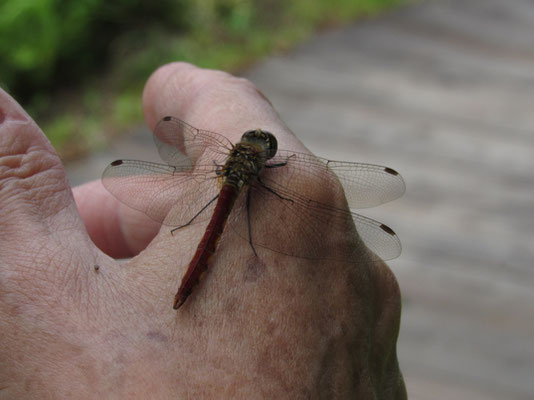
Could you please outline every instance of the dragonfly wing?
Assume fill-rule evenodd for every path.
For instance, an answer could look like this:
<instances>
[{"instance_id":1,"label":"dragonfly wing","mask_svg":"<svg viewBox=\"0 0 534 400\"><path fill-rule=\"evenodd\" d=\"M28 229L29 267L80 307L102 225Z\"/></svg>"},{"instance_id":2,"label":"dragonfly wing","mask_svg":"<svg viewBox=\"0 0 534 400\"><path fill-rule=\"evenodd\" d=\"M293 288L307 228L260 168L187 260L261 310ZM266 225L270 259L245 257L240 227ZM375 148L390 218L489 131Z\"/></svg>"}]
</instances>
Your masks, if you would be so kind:
<instances>
[{"instance_id":1,"label":"dragonfly wing","mask_svg":"<svg viewBox=\"0 0 534 400\"><path fill-rule=\"evenodd\" d=\"M203 159L213 158L212 152L217 154L217 160L224 159L227 155L232 146L231 142L223 136L214 132L194 128L178 118L168 116L160 120L154 131L154 140L161 158L170 165L182 167L192 167Z\"/></svg>"},{"instance_id":2,"label":"dragonfly wing","mask_svg":"<svg viewBox=\"0 0 534 400\"><path fill-rule=\"evenodd\" d=\"M393 230L386 225L372 219L353 212L352 216L359 236L367 247L376 255L383 260L390 260L398 257L401 253L402 249L400 240Z\"/></svg>"},{"instance_id":3,"label":"dragonfly wing","mask_svg":"<svg viewBox=\"0 0 534 400\"><path fill-rule=\"evenodd\" d=\"M328 168L334 172L338 177L344 188L349 207L354 208L364 208L373 207L399 198L405 193L405 184L401 175L396 171L390 168L378 165L370 164L333 161L329 161Z\"/></svg>"},{"instance_id":4,"label":"dragonfly wing","mask_svg":"<svg viewBox=\"0 0 534 400\"><path fill-rule=\"evenodd\" d=\"M352 212L343 206L343 193L339 182L323 161L311 156L305 164L305 157L291 156L292 153L277 162L287 165L266 169L261 173L261 180L253 183L250 187L249 213L252 239L254 246L263 247L288 255L314 259L348 259L361 259L370 255L364 246L355 246L359 237L374 254L383 260L395 258L400 254L400 242L393 231L381 223ZM248 240L246 196L241 196L237 204L229 224L242 237ZM343 248L345 252L339 253Z\"/></svg>"},{"instance_id":5,"label":"dragonfly wing","mask_svg":"<svg viewBox=\"0 0 534 400\"><path fill-rule=\"evenodd\" d=\"M390 228L379 222L344 209L313 203L304 203L297 199L279 198L285 194L271 192L257 183L251 187L249 210L252 241L254 246L266 248L290 256L313 259L368 260L370 255L365 247L356 245L359 239L381 260L393 259L400 255L401 247L398 237ZM249 240L246 205L246 192L240 198L230 219L229 225L242 239Z\"/></svg>"},{"instance_id":6,"label":"dragonfly wing","mask_svg":"<svg viewBox=\"0 0 534 400\"><path fill-rule=\"evenodd\" d=\"M216 133L197 129L174 117L164 117L157 125L154 131L154 139L160 155L168 165L132 160L118 160L109 165L103 173L102 181L104 185L114 196L127 205L144 213L154 220L172 226L180 226L188 223L217 193L217 170L223 164L232 146L231 142L223 136ZM209 217L209 207L193 221L199 222Z\"/></svg>"},{"instance_id":7,"label":"dragonfly wing","mask_svg":"<svg viewBox=\"0 0 534 400\"><path fill-rule=\"evenodd\" d=\"M205 165L196 165L195 168L172 166L135 160L117 160L109 165L103 173L102 180L104 187L119 200L134 209L141 211L154 220L172 226L180 226L187 223L195 214L217 194L216 166L212 163ZM199 222L209 217L209 209L194 221Z\"/></svg>"},{"instance_id":8,"label":"dragonfly wing","mask_svg":"<svg viewBox=\"0 0 534 400\"><path fill-rule=\"evenodd\" d=\"M373 207L401 197L405 191L405 184L403 178L393 169L377 165L352 162L334 161L307 154L280 150L269 164L287 163L285 167L294 169L294 175L300 180L308 180L327 188L336 189L340 183L343 187L348 204L350 208L364 208Z\"/></svg>"}]
</instances>

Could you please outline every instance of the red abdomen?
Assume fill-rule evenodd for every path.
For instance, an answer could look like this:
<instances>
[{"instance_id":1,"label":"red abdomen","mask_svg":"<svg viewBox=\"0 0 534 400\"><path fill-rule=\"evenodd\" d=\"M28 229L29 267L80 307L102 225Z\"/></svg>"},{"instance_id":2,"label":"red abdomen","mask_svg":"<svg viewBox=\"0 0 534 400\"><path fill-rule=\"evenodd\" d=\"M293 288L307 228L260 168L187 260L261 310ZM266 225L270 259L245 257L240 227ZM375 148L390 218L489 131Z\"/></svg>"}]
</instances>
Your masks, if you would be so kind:
<instances>
[{"instance_id":1,"label":"red abdomen","mask_svg":"<svg viewBox=\"0 0 534 400\"><path fill-rule=\"evenodd\" d=\"M178 309L185 301L191 293L193 289L199 282L208 267L208 262L211 255L215 252L218 241L224 229L224 227L238 195L239 191L234 185L228 184L224 184L221 190L211 219L183 278L179 289L175 297L173 309Z\"/></svg>"}]
</instances>

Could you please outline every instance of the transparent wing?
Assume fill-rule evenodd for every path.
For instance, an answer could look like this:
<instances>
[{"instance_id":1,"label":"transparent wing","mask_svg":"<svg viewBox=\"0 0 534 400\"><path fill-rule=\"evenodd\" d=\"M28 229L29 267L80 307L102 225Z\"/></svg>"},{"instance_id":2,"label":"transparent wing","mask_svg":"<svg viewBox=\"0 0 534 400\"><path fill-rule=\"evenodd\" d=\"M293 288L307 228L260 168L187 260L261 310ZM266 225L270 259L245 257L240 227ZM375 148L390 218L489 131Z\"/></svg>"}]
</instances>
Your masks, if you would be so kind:
<instances>
[{"instance_id":1,"label":"transparent wing","mask_svg":"<svg viewBox=\"0 0 534 400\"><path fill-rule=\"evenodd\" d=\"M168 116L162 119L157 125L154 131L154 140L161 158L170 165L184 167L191 167L199 162L202 157L206 155L206 149L210 149L210 152L216 152L221 154L223 160L232 147L232 143L222 135L212 132L195 128L176 118Z\"/></svg>"},{"instance_id":2,"label":"transparent wing","mask_svg":"<svg viewBox=\"0 0 534 400\"><path fill-rule=\"evenodd\" d=\"M335 161L302 153L280 150L277 155L267 163L273 165L287 162L287 167L293 170L300 179L321 180L321 184L333 189L342 185L350 208L365 208L374 207L401 197L405 191L405 184L403 178L394 169L378 165L353 162ZM330 174L334 173L335 177Z\"/></svg>"},{"instance_id":3,"label":"transparent wing","mask_svg":"<svg viewBox=\"0 0 534 400\"><path fill-rule=\"evenodd\" d=\"M333 249L346 249L355 257L363 257L365 250L354 254L354 242L358 237L379 257L385 260L397 257L401 250L400 242L394 232L383 224L349 211L348 207L357 208L372 207L397 198L404 194L405 186L402 177L390 168L369 164L333 161L307 154L281 150L268 162L258 180L251 184L249 207L247 214L246 193L242 193L230 217L228 226L244 239L249 240L248 216L250 215L250 232L254 245L289 255L308 258L347 258L327 253ZM159 153L168 165L131 160L118 160L105 169L102 180L105 187L123 203L143 212L156 221L175 227L189 223L218 193L218 173L233 146L226 138L216 133L197 129L176 118L166 116L156 127L154 137ZM214 202L193 221L199 222L211 217Z\"/></svg>"},{"instance_id":4,"label":"transparent wing","mask_svg":"<svg viewBox=\"0 0 534 400\"><path fill-rule=\"evenodd\" d=\"M232 146L231 142L217 133L197 129L174 117L164 117L158 124L154 132L154 139L160 155L168 165L134 160L118 160L110 164L105 170L102 177L103 185L118 199L125 204L144 213L154 220L174 227L186 224L217 194L217 171L223 164ZM209 206L194 222L201 222L211 215Z\"/></svg>"},{"instance_id":5,"label":"transparent wing","mask_svg":"<svg viewBox=\"0 0 534 400\"><path fill-rule=\"evenodd\" d=\"M102 181L107 190L122 202L132 208L142 212L157 222L172 226L180 226L188 223L195 214L217 194L217 181L216 168L215 164L201 165L196 165L194 169L177 167L161 164L132 160L118 160L108 165L103 174ZM200 222L210 217L210 210L206 210L194 222Z\"/></svg>"},{"instance_id":6,"label":"transparent wing","mask_svg":"<svg viewBox=\"0 0 534 400\"><path fill-rule=\"evenodd\" d=\"M347 210L331 208L320 209L316 206L305 208L289 201L278 202L271 193L255 188L252 194L252 199L250 209L251 220L255 220L260 208L267 207L273 208L270 204L274 201L278 213L269 217L269 223L263 224L251 224L251 235L254 246L264 247L291 256L314 259L334 259L347 260L346 254L350 254L352 260L360 260L364 257L370 257L366 249L360 246L354 247L354 243L360 240L381 260L389 260L398 257L401 253L401 244L399 238L391 228L377 221ZM241 237L248 240L248 229L242 224L236 229ZM340 253L331 253L331 249L337 249ZM354 226L349 225L349 221L354 222ZM290 220L292 225L287 225Z\"/></svg>"},{"instance_id":7,"label":"transparent wing","mask_svg":"<svg viewBox=\"0 0 534 400\"><path fill-rule=\"evenodd\" d=\"M333 162L306 154L290 152L283 154L272 160L271 165L288 163L277 168L265 168L260 179L251 186L251 197L249 203L250 225L252 240L255 246L268 248L284 254L300 257L316 259L346 259L346 254L328 254L331 249L344 249L349 251L355 260L368 255L364 247L360 246L360 253L355 253L354 242L359 237L374 254L384 260L396 258L401 252L400 242L396 234L387 226L379 222L352 212L343 206L344 194L340 181L350 181L352 205L356 204L360 207L387 201L400 196L399 191L404 188L403 180L389 179L390 173L383 170L384 167L355 163L340 163L331 168ZM248 225L238 222L246 219L246 200L242 197L237 205L229 225L242 237L248 240ZM395 190L387 189L387 179L401 186ZM376 190L375 194L364 196L356 192L359 190ZM341 177L336 176L333 172L339 165L343 171Z\"/></svg>"}]
</instances>

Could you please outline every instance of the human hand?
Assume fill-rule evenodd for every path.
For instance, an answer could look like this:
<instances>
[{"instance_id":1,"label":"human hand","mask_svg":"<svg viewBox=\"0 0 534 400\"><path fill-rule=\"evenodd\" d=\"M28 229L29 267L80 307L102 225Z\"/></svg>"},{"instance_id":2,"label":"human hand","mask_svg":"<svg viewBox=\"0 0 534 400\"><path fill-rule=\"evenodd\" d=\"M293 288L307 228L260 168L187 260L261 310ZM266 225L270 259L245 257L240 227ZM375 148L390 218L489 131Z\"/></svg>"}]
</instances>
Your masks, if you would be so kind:
<instances>
[{"instance_id":1,"label":"human hand","mask_svg":"<svg viewBox=\"0 0 534 400\"><path fill-rule=\"evenodd\" d=\"M235 241L212 257L208 276L180 311L172 310L172 300L195 243L184 243L142 215L122 205L96 181L73 189L73 196L59 158L34 122L4 91L0 95L0 317L2 333L0 343L0 398L27 398L233 398L315 398L406 399L406 394L395 354L400 315L400 293L395 279L387 265L363 262L326 264L272 254L260 262L251 260L247 241ZM176 115L195 126L224 133L235 143L246 129L261 127L276 134L284 148L306 151L279 118L266 98L248 82L220 72L201 70L187 64L177 63L162 67L148 80L143 99L144 114L151 129L165 115ZM120 264L110 257L133 257L128 262ZM197 230L195 238L203 236L200 227L191 226L188 230Z\"/></svg>"}]
</instances>

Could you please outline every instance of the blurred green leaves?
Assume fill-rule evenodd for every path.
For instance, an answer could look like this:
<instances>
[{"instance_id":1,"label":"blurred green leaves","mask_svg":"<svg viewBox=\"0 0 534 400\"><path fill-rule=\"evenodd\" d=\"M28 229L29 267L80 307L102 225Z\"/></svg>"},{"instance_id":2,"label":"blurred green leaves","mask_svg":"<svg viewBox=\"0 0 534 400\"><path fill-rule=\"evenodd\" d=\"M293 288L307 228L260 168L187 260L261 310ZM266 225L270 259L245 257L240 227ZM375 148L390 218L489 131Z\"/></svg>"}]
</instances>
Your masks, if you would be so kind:
<instances>
[{"instance_id":1,"label":"blurred green leaves","mask_svg":"<svg viewBox=\"0 0 534 400\"><path fill-rule=\"evenodd\" d=\"M0 61L2 68L0 79L0 84L9 86L19 74L27 74L37 81L46 79L49 75L57 53L58 34L56 17L52 11L49 0L24 0L20 1L5 1L0 6Z\"/></svg>"},{"instance_id":2,"label":"blurred green leaves","mask_svg":"<svg viewBox=\"0 0 534 400\"><path fill-rule=\"evenodd\" d=\"M320 27L348 21L360 16L372 14L403 0L158 0L1 0L0 5L0 85L7 90L32 113L56 146L80 149L84 147L81 143L103 143L102 137L141 120L140 97L144 82L152 71L164 63L176 60L188 61L204 67L234 70L274 51L288 48ZM76 146L69 145L69 141L76 141Z\"/></svg>"},{"instance_id":3,"label":"blurred green leaves","mask_svg":"<svg viewBox=\"0 0 534 400\"><path fill-rule=\"evenodd\" d=\"M180 1L167 0L154 1L140 0L118 0L114 1L92 0L71 1L53 0L4 0L0 5L0 84L24 102L30 101L38 92L54 90L59 87L82 83L86 77L100 73L108 67L110 61L114 59L112 52L118 50L114 44L118 41L141 42L148 32L161 29L184 30L186 25Z\"/></svg>"}]
</instances>

